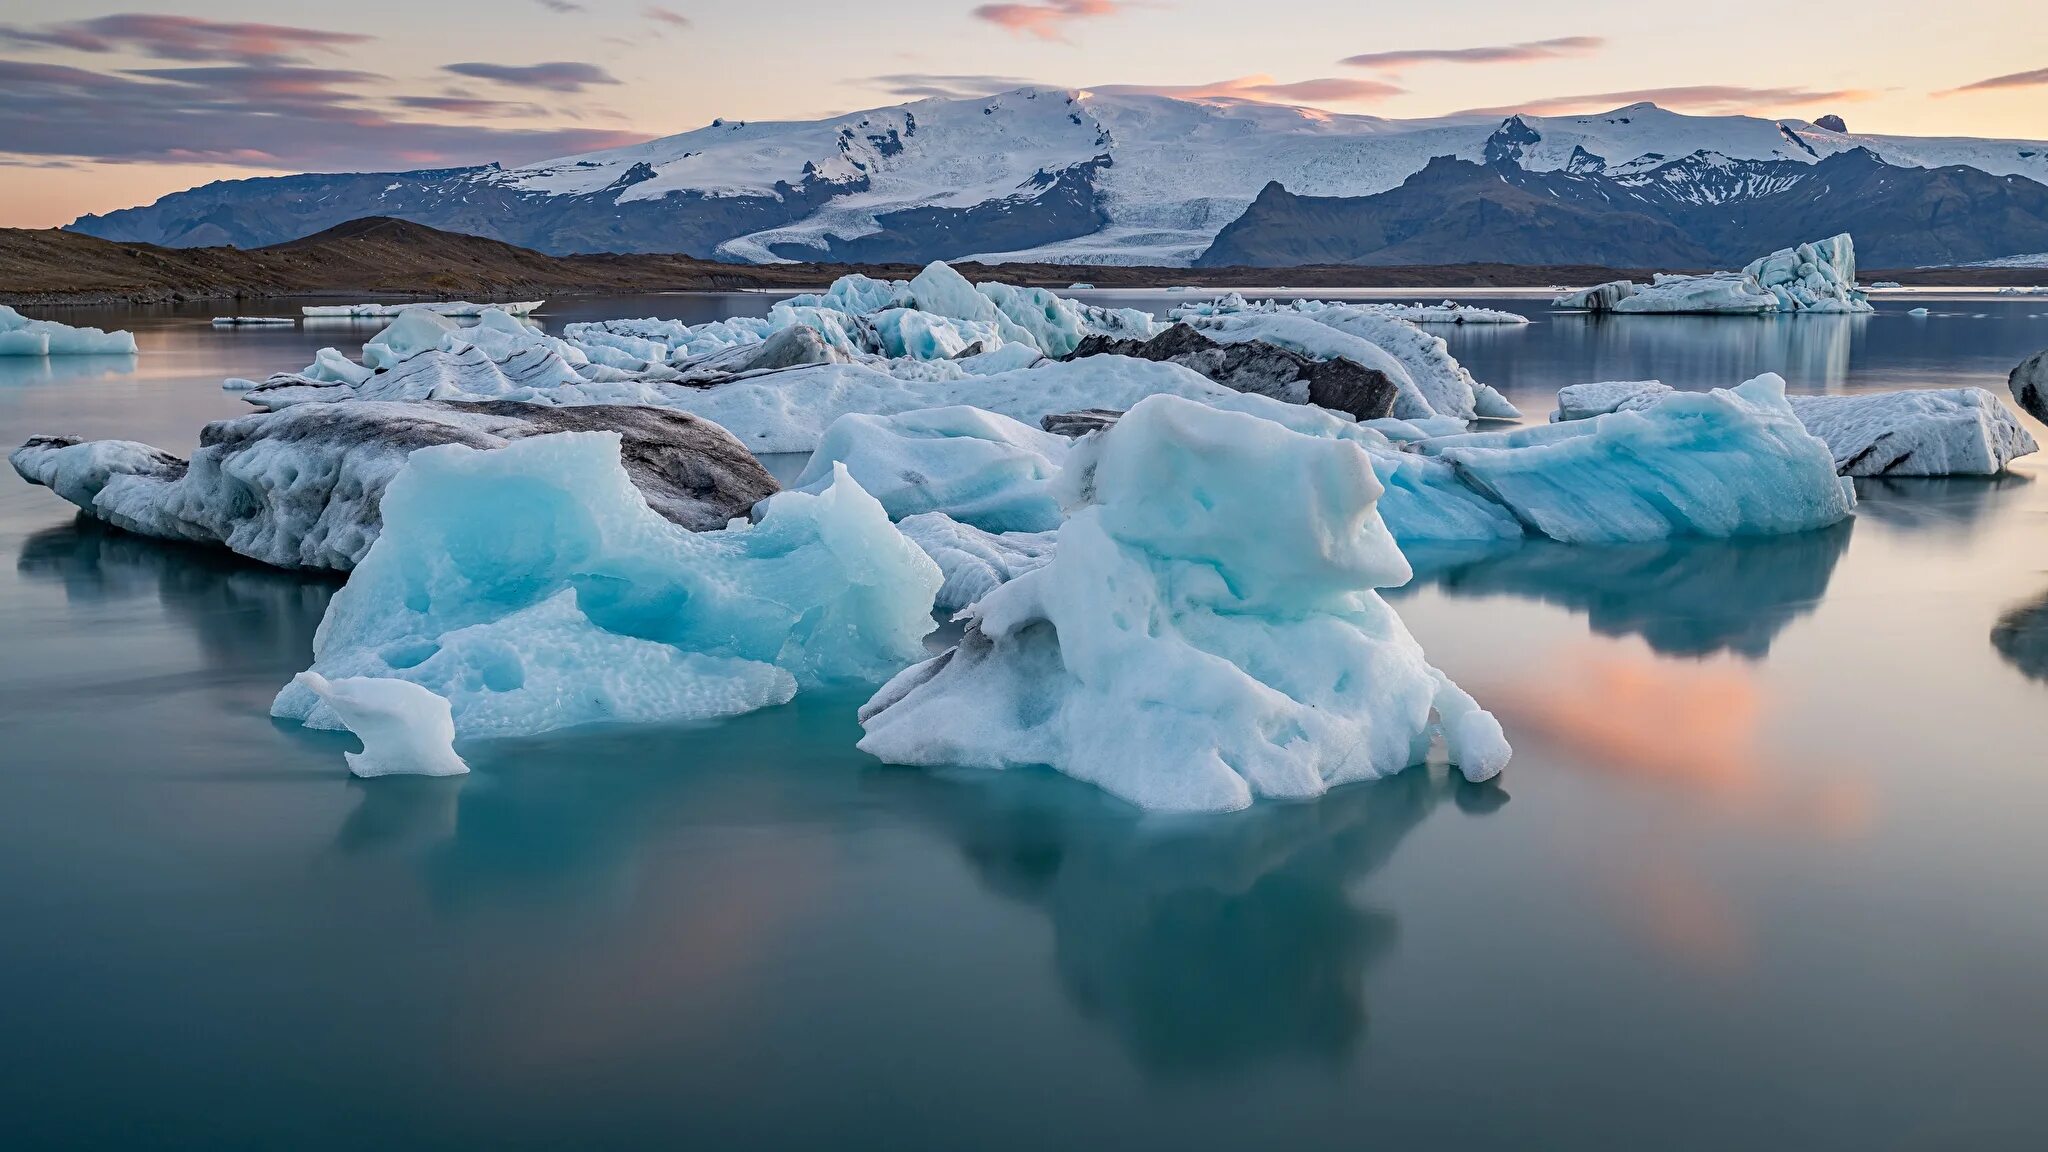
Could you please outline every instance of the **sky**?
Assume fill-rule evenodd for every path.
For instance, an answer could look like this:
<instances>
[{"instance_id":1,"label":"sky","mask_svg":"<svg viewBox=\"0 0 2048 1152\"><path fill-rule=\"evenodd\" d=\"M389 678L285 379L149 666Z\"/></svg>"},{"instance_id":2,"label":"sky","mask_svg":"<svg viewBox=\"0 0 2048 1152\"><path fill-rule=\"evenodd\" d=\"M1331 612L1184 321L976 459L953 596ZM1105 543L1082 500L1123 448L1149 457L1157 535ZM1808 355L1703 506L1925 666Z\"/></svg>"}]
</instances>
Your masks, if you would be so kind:
<instances>
[{"instance_id":1,"label":"sky","mask_svg":"<svg viewBox=\"0 0 2048 1152\"><path fill-rule=\"evenodd\" d=\"M715 119L812 119L939 94L977 95L1016 86L1133 87L1205 98L1255 99L1406 119L1468 111L1594 112L1646 99L1680 111L1808 118L1837 113L1857 132L2048 139L2048 32L2040 0L1808 0L1790 9L1614 0L1289 0L1251 4L1238 0L774 0L765 4L704 0L356 0L348 5L213 0L164 4L0 0L0 226L47 228L214 180L294 172L388 170L547 159L697 128Z\"/></svg>"}]
</instances>

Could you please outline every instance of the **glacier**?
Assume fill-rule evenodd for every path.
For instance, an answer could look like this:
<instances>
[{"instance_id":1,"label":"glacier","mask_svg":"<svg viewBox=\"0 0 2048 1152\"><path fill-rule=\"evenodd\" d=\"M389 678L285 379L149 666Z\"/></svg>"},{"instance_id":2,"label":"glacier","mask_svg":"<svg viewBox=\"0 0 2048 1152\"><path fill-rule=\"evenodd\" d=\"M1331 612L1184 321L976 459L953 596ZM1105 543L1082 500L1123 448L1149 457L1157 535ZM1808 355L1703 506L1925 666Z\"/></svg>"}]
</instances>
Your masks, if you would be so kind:
<instances>
[{"instance_id":1,"label":"glacier","mask_svg":"<svg viewBox=\"0 0 2048 1152\"><path fill-rule=\"evenodd\" d=\"M1599 312L1689 314L1864 313L1874 310L1857 284L1854 240L1847 233L1777 251L1751 263L1738 272L1720 272L1697 276L1659 274L1649 286L1625 280L1611 282L1554 298L1555 307Z\"/></svg>"},{"instance_id":2,"label":"glacier","mask_svg":"<svg viewBox=\"0 0 2048 1152\"><path fill-rule=\"evenodd\" d=\"M304 672L295 680L336 714L345 726L363 742L363 752L343 754L353 776L369 778L391 775L453 776L468 773L468 766L453 749L455 730L450 702L424 688L404 680L385 678L346 678L332 682L316 673Z\"/></svg>"},{"instance_id":3,"label":"glacier","mask_svg":"<svg viewBox=\"0 0 2048 1152\"><path fill-rule=\"evenodd\" d=\"M0 305L0 357L36 357L82 355L134 355L138 351L133 335L125 331L106 332L97 328L72 326L52 321L28 319L11 307Z\"/></svg>"},{"instance_id":4,"label":"glacier","mask_svg":"<svg viewBox=\"0 0 2048 1152\"><path fill-rule=\"evenodd\" d=\"M1808 433L1785 398L1783 378L1767 373L1733 389L1671 394L1652 407L1508 431L1439 438L1422 444L1423 450L1452 464L1461 478L1504 505L1533 530L1565 543L1643 542L1681 536L1726 537L1797 532L1824 527L1847 517L1856 505L1852 481L1838 477L1829 445Z\"/></svg>"},{"instance_id":5,"label":"glacier","mask_svg":"<svg viewBox=\"0 0 2048 1152\"><path fill-rule=\"evenodd\" d=\"M1426 759L1437 735L1468 780L1491 779L1511 755L1498 723L1426 660L1420 646L1374 588L1405 583L1411 570L1374 510L1380 487L1356 443L1301 435L1267 421L1169 397L1154 397L1133 408L1114 428L1079 443L1063 484L1073 508L1051 561L1000 586L969 609L966 635L956 647L897 676L862 709L863 749L890 763L999 769L1045 764L1148 810L1237 811L1260 799L1307 799L1343 783L1385 776Z\"/></svg>"},{"instance_id":6,"label":"glacier","mask_svg":"<svg viewBox=\"0 0 2048 1152\"><path fill-rule=\"evenodd\" d=\"M519 737L594 722L675 722L733 715L788 701L803 686L882 681L924 654L941 573L892 526L880 505L842 472L819 494L785 492L761 504L756 519L713 532L691 533L657 514L628 477L616 432L565 432L516 441L491 451L454 443L416 450L383 494L383 531L332 601L316 636L311 672L332 681L359 677L406 680L448 700L458 737ZM343 717L302 679L281 690L272 714L318 728L342 727Z\"/></svg>"},{"instance_id":7,"label":"glacier","mask_svg":"<svg viewBox=\"0 0 2048 1152\"><path fill-rule=\"evenodd\" d=\"M362 559L378 536L382 495L416 448L456 443L481 450L555 432L601 430L619 434L628 475L659 514L688 530L716 530L778 490L757 459L722 429L684 413L661 409L593 406L563 408L501 403L476 404L364 402L299 406L208 424L190 461L132 442L35 437L9 455L17 473L106 522L142 535L216 545L277 567L348 571Z\"/></svg>"}]
</instances>

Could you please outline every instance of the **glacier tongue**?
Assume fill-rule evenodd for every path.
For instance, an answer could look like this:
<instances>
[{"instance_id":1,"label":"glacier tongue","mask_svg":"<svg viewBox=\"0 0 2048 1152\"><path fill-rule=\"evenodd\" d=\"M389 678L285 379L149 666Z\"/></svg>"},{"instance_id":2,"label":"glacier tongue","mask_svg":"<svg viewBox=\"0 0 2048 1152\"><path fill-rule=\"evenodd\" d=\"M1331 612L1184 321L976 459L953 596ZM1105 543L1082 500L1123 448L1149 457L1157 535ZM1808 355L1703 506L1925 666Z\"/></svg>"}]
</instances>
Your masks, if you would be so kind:
<instances>
[{"instance_id":1,"label":"glacier tongue","mask_svg":"<svg viewBox=\"0 0 2048 1152\"><path fill-rule=\"evenodd\" d=\"M952 651L900 674L862 710L863 748L892 763L1003 768L1043 763L1148 809L1227 812L1266 799L1308 799L1342 783L1392 774L1425 758L1437 733L1468 779L1489 779L1511 754L1497 722L1437 670L1374 588L1406 582L1410 569L1373 508L1381 488L1357 443L1305 436L1263 420L1157 396L1136 406L1114 428L1079 445L1064 484L1079 510L1061 527L1053 560L992 591L971 609L967 636Z\"/></svg>"}]
</instances>

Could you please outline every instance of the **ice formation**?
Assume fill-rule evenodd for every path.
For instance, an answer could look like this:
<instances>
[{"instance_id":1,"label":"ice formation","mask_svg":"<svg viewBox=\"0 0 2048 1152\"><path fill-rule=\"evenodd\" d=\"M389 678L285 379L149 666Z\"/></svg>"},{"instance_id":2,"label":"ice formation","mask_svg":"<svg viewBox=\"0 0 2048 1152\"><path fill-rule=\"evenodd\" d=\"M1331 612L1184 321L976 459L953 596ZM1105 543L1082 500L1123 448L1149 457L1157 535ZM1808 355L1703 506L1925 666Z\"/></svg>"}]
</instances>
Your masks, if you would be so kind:
<instances>
[{"instance_id":1,"label":"ice formation","mask_svg":"<svg viewBox=\"0 0 2048 1152\"><path fill-rule=\"evenodd\" d=\"M884 416L852 414L840 417L827 430L794 488L810 491L832 483L836 468L844 469L897 520L934 511L988 532L1041 532L1058 528L1062 514L1050 487L1067 454L1068 440L997 414L970 407L959 406Z\"/></svg>"},{"instance_id":2,"label":"ice formation","mask_svg":"<svg viewBox=\"0 0 2048 1152\"><path fill-rule=\"evenodd\" d=\"M238 327L263 327L296 326L298 322L295 318L285 317L251 316L229 316L225 317L213 317L210 326L227 328Z\"/></svg>"},{"instance_id":3,"label":"ice formation","mask_svg":"<svg viewBox=\"0 0 2048 1152\"><path fill-rule=\"evenodd\" d=\"M398 316L409 311L419 311L453 317L476 317L488 310L496 310L512 316L528 315L542 307L546 301L504 302L485 304L460 301L456 302L423 302L392 304L363 303L346 305L307 306L302 309L302 316L317 318L385 318Z\"/></svg>"},{"instance_id":4,"label":"ice formation","mask_svg":"<svg viewBox=\"0 0 2048 1152\"><path fill-rule=\"evenodd\" d=\"M1786 401L1807 431L1827 444L1841 476L1915 476L1992 475L2002 472L2010 461L2038 450L2036 442L2005 405L1985 389L1967 388L1947 390L1919 390L1844 396L1791 396ZM1657 381L1624 381L1571 386L1561 390L1553 422L1578 420L1618 411L1639 411L1657 408L1675 393Z\"/></svg>"},{"instance_id":5,"label":"ice formation","mask_svg":"<svg viewBox=\"0 0 2048 1152\"><path fill-rule=\"evenodd\" d=\"M453 749L455 729L449 702L431 691L404 680L385 678L348 678L332 681L314 672L302 672L294 682L320 699L363 744L363 752L343 754L353 774L361 778L394 775L452 776L468 773L468 766Z\"/></svg>"},{"instance_id":6,"label":"ice formation","mask_svg":"<svg viewBox=\"0 0 2048 1152\"><path fill-rule=\"evenodd\" d=\"M1566 386L1558 392L1558 407L1550 416L1551 423L1585 419L1621 410L1632 410L1650 406L1674 390L1660 381L1646 380L1642 381L1603 381Z\"/></svg>"},{"instance_id":7,"label":"ice formation","mask_svg":"<svg viewBox=\"0 0 2048 1152\"><path fill-rule=\"evenodd\" d=\"M138 350L132 334L125 331L105 332L97 328L75 327L52 321L36 320L24 317L11 307L0 305L0 357L34 357L72 355L134 355Z\"/></svg>"},{"instance_id":8,"label":"ice formation","mask_svg":"<svg viewBox=\"0 0 2048 1152\"><path fill-rule=\"evenodd\" d=\"M936 597L935 608L950 611L968 608L998 587L1051 561L1057 539L1057 531L992 533L955 520L941 513L926 513L905 518L898 525L899 530L937 564L945 580Z\"/></svg>"},{"instance_id":9,"label":"ice formation","mask_svg":"<svg viewBox=\"0 0 2048 1152\"><path fill-rule=\"evenodd\" d=\"M717 529L777 490L757 460L723 430L683 413L658 409L599 406L556 408L525 405L361 402L343 405L309 405L208 424L191 462L132 442L36 437L10 455L16 472L105 521L146 536L224 545L241 554L279 567L349 570L367 553L380 528L379 504L387 486L416 448L450 443L483 449L564 430L607 430L621 434L626 469L650 505L674 523L693 530Z\"/></svg>"},{"instance_id":10,"label":"ice formation","mask_svg":"<svg viewBox=\"0 0 2048 1152\"><path fill-rule=\"evenodd\" d=\"M1874 310L1857 286L1854 244L1848 233L1778 251L1752 262L1739 272L1721 272L1700 276L1658 275L1650 285L1616 281L1556 297L1554 304L1562 308L1623 313L1759 314L1800 312L1823 313L1864 313Z\"/></svg>"},{"instance_id":11,"label":"ice formation","mask_svg":"<svg viewBox=\"0 0 2048 1152\"><path fill-rule=\"evenodd\" d=\"M1272 300L1251 303L1235 292L1211 301L1172 310L1170 319L1190 324L1219 340L1231 339L1222 333L1266 331L1253 337L1320 359L1346 358L1370 368L1386 370L1377 357L1360 351L1361 344L1377 348L1402 369L1392 376L1403 388L1392 415L1403 420L1438 416L1469 420L1476 417L1518 419L1521 413L1495 390L1475 380L1450 353L1446 342L1420 328L1401 306L1348 304L1299 299L1286 306ZM1445 309L1434 310L1438 318L1483 314L1489 323L1527 323L1526 318L1484 309L1463 309L1446 301ZM1335 339L1299 324L1304 318L1354 340Z\"/></svg>"},{"instance_id":12,"label":"ice formation","mask_svg":"<svg viewBox=\"0 0 2048 1152\"><path fill-rule=\"evenodd\" d=\"M2038 443L1994 394L1978 387L1946 390L1920 390L1850 396L1800 396L1790 398L1791 408L1810 433L1827 442L1842 476L1908 476L1999 475L2013 459L2038 451Z\"/></svg>"},{"instance_id":13,"label":"ice formation","mask_svg":"<svg viewBox=\"0 0 2048 1152\"><path fill-rule=\"evenodd\" d=\"M2011 394L2023 410L2037 420L2048 422L2048 349L2020 363L2009 376L2008 384Z\"/></svg>"},{"instance_id":14,"label":"ice formation","mask_svg":"<svg viewBox=\"0 0 2048 1152\"><path fill-rule=\"evenodd\" d=\"M732 715L787 701L802 685L880 681L921 656L941 575L934 564L891 525L882 507L842 473L821 494L784 493L761 505L756 522L698 534L680 528L651 510L622 465L617 434L581 432L534 437L489 452L451 444L418 450L384 492L382 533L331 604L316 638L313 672L330 679L364 677L405 679L447 699L461 737L528 735L585 723L682 721ZM301 681L280 693L272 713L316 727L336 727L343 719Z\"/></svg>"},{"instance_id":15,"label":"ice formation","mask_svg":"<svg viewBox=\"0 0 2048 1152\"><path fill-rule=\"evenodd\" d=\"M1309 403L1364 420L1386 417L1393 411L1399 395L1395 379L1387 373L1344 358L1319 359L1258 339L1221 343L1187 324L1178 322L1147 341L1091 336L1082 341L1070 358L1076 359L1110 355L1181 365L1234 390L1297 403Z\"/></svg>"},{"instance_id":16,"label":"ice formation","mask_svg":"<svg viewBox=\"0 0 2048 1152\"><path fill-rule=\"evenodd\" d=\"M1784 395L1784 380L1768 373L1731 390L1672 394L1650 408L1510 431L1441 438L1422 446L1456 467L1461 478L1510 508L1528 527L1566 543L1646 541L1681 536L1724 537L1795 532L1827 526L1848 516L1856 501L1851 481L1836 476L1834 458L1826 443L1806 432Z\"/></svg>"},{"instance_id":17,"label":"ice formation","mask_svg":"<svg viewBox=\"0 0 2048 1152\"><path fill-rule=\"evenodd\" d=\"M1497 775L1511 754L1497 722L1434 667L1375 588L1404 583L1411 571L1374 508L1382 490L1357 442L1305 436L1265 420L1157 396L1134 407L1114 428L1077 446L1062 486L1076 509L1060 530L1054 559L991 592L970 609L967 636L949 652L898 675L862 711L862 748L891 763L999 768L1045 764L1146 808L1179 811L1235 811L1256 800L1311 798L1338 784L1390 774L1424 759L1437 732L1464 774L1475 781Z\"/></svg>"}]
</instances>

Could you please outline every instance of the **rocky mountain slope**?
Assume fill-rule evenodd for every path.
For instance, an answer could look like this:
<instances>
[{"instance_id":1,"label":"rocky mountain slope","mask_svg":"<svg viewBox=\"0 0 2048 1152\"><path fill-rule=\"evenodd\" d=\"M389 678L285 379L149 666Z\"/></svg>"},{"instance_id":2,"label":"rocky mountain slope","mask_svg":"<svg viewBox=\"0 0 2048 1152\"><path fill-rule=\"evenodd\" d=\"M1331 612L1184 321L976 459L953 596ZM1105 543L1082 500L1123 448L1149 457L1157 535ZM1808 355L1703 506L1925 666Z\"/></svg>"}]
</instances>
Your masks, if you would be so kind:
<instances>
[{"instance_id":1,"label":"rocky mountain slope","mask_svg":"<svg viewBox=\"0 0 2048 1152\"><path fill-rule=\"evenodd\" d=\"M724 122L636 146L526 166L229 180L165 197L154 205L80 219L73 229L108 239L173 246L277 244L368 215L393 216L556 253L671 252L743 262L965 259L1086 264L1192 265L1275 182L1298 198L1361 199L1395 191L1441 156L1501 171L1532 197L1566 197L1586 212L1639 211L1717 252L1721 242L1664 209L1683 203L1731 218L1743 252L1767 251L1774 242L1748 237L1804 194L1809 218L1870 194L1883 201L1857 236L1882 254L1891 241L1872 232L1926 219L1963 221L1928 249L1961 260L1973 234L1983 260L2048 246L1991 249L2034 226L2021 185L2048 186L2048 143L1852 134L1843 123L1685 116L1642 103L1592 117L1461 116L1405 122L1248 102L1047 89L1023 89L977 99L933 99L813 122ZM1441 264L1482 247L1476 238L1399 227L1403 240L1381 259ZM1614 219L1621 252L1656 256L1649 264L1691 264L1698 251L1642 221ZM1487 215L1486 235L1504 234L1496 216L1538 211L1527 199L1468 194L1462 211ZM1812 175L1833 159L1860 151L1865 173L1852 189ZM1606 258L1551 246L1537 253L1489 252L1487 261L1557 257L1588 264ZM1596 182L1590 190L1545 182L1556 176ZM1802 227L1809 238L1835 226Z\"/></svg>"}]
</instances>

